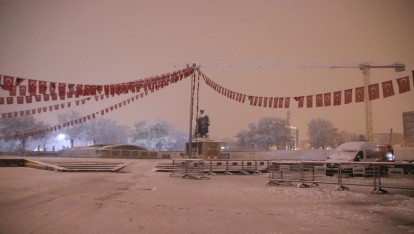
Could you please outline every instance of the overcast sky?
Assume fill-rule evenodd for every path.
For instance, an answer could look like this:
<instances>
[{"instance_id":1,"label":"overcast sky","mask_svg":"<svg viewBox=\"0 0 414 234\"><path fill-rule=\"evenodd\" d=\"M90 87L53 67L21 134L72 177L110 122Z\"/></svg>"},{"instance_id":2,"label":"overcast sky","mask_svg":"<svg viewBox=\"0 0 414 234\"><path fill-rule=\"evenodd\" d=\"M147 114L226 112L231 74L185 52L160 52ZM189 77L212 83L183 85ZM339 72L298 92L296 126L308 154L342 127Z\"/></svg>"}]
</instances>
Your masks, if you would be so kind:
<instances>
[{"instance_id":1,"label":"overcast sky","mask_svg":"<svg viewBox=\"0 0 414 234\"><path fill-rule=\"evenodd\" d=\"M414 1L408 0L316 0L312 1L300 0L273 1L269 0L213 0L207 1L191 0L134 0L111 1L107 0L9 0L0 0L0 74L49 81L89 84L107 84L131 81L177 70L174 66L187 63L208 64L246 63L325 64L335 63L340 64L367 62L374 64L389 64L402 61L406 66L406 71L397 73L392 69L371 69L371 84L410 75L411 92L398 95L398 88L394 82L395 96L380 99L372 101L374 133L403 132L402 112L414 110L414 96L412 73L414 69ZM203 73L219 84L234 91L255 96L291 97L338 91L363 86L363 75L359 69L247 68L202 68ZM211 118L210 136L217 139L235 136L240 130L247 129L249 123L256 123L261 117L276 117L285 118L289 110L291 114L291 124L300 128L300 140L307 139L307 124L311 119L322 118L330 121L338 128L353 133L365 133L364 103L356 103L329 107L297 108L297 103L292 100L290 109L275 109L255 107L228 99L201 83L199 97L199 105ZM105 115L121 124L131 126L136 122L145 120L151 122L159 118L167 121L186 134L189 128L190 78L122 108ZM84 115L115 104L129 95L118 99L110 99L75 109ZM56 123L57 111L37 115L40 120ZM1 112L19 110L29 108L22 105L4 105ZM49 103L35 104L46 107Z\"/></svg>"}]
</instances>

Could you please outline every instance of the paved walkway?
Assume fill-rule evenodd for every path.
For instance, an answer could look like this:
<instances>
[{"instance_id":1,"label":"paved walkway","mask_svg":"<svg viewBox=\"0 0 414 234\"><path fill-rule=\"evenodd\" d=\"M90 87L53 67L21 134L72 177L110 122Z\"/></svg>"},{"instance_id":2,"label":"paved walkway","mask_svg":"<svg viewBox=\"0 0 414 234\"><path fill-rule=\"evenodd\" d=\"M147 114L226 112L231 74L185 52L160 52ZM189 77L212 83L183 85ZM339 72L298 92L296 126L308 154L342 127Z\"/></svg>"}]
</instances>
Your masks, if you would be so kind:
<instances>
[{"instance_id":1,"label":"paved walkway","mask_svg":"<svg viewBox=\"0 0 414 234\"><path fill-rule=\"evenodd\" d=\"M266 187L267 175L226 175L211 176L211 180L194 180L170 177L168 173L154 172L153 168L158 161L152 160L109 160L129 163L120 173L103 172L57 172L30 168L6 167L0 168L0 233L163 233L324 233L405 233L414 232L414 196L406 191L402 194L370 195L370 188L362 187L353 188L349 191L336 191L334 185L327 185L314 188L302 189L292 186ZM44 160L85 160L89 159L72 159L44 158Z\"/></svg>"}]
</instances>

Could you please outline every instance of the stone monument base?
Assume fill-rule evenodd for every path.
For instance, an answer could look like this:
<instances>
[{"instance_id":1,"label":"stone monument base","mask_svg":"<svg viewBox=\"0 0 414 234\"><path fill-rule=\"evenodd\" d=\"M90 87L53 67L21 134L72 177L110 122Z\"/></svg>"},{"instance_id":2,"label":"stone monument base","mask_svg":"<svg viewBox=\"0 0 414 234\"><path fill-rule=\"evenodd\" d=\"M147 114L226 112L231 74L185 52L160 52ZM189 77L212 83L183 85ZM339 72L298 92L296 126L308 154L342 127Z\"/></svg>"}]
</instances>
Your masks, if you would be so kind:
<instances>
[{"instance_id":1,"label":"stone monument base","mask_svg":"<svg viewBox=\"0 0 414 234\"><path fill-rule=\"evenodd\" d=\"M186 151L188 156L189 154L189 158L195 158L208 160L209 159L221 159L221 154L220 149L221 145L220 142L214 141L207 138L197 138L192 141L191 146L192 149L190 154L189 147L189 142L186 143Z\"/></svg>"}]
</instances>

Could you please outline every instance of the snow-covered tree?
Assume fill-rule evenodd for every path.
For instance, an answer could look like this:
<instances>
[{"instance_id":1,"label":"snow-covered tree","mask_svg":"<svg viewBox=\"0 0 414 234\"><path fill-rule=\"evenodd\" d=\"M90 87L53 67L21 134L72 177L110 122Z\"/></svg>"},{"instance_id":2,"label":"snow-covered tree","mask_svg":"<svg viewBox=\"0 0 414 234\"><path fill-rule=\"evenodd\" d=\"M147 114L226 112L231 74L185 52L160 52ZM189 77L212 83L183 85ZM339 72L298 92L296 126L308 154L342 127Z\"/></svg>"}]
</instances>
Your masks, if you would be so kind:
<instances>
[{"instance_id":1,"label":"snow-covered tree","mask_svg":"<svg viewBox=\"0 0 414 234\"><path fill-rule=\"evenodd\" d=\"M291 134L287 121L276 117L266 117L261 119L260 119L257 125L253 123L249 124L249 130L244 130L238 133L236 136L238 139L238 146L242 149L248 149L269 150L272 148L277 147L277 149L286 149L292 142L292 138Z\"/></svg>"},{"instance_id":2,"label":"snow-covered tree","mask_svg":"<svg viewBox=\"0 0 414 234\"><path fill-rule=\"evenodd\" d=\"M95 118L83 124L84 130L84 140L93 144L93 145L100 144L126 144L128 139L127 134L124 127L119 125L114 121L109 119L101 118Z\"/></svg>"},{"instance_id":3,"label":"snow-covered tree","mask_svg":"<svg viewBox=\"0 0 414 234\"><path fill-rule=\"evenodd\" d=\"M71 147L74 147L75 140L81 140L85 131L83 124L79 124L74 124L70 126L66 126L66 127L62 129L62 131L65 135L66 139L70 140ZM80 113L76 111L71 111L69 112L63 113L59 115L57 117L60 124L67 123L73 121L78 121L81 117Z\"/></svg>"},{"instance_id":4,"label":"snow-covered tree","mask_svg":"<svg viewBox=\"0 0 414 234\"><path fill-rule=\"evenodd\" d=\"M39 136L35 135L27 134L20 134L19 133L28 133L33 131L43 129L47 126L42 122L37 122L33 116L29 115L30 116L23 116L16 118L12 118L0 119L0 132L4 135L14 135L18 133L19 137L15 138L13 143L8 142L7 144L3 142L2 147L3 150L16 150L21 149L19 150L26 151L26 146L29 141Z\"/></svg>"},{"instance_id":5,"label":"snow-covered tree","mask_svg":"<svg viewBox=\"0 0 414 234\"><path fill-rule=\"evenodd\" d=\"M175 132L170 124L163 120L158 120L152 125L147 124L147 122L143 121L135 123L133 133L130 142L134 144L145 148L151 150L175 150L184 148L183 135Z\"/></svg>"},{"instance_id":6,"label":"snow-covered tree","mask_svg":"<svg viewBox=\"0 0 414 234\"><path fill-rule=\"evenodd\" d=\"M338 133L338 129L334 128L332 123L330 121L318 118L319 119L312 119L308 124L308 131L309 143L313 149L314 148L318 149L320 148L324 149L329 146L334 147L336 146L336 141Z\"/></svg>"}]
</instances>

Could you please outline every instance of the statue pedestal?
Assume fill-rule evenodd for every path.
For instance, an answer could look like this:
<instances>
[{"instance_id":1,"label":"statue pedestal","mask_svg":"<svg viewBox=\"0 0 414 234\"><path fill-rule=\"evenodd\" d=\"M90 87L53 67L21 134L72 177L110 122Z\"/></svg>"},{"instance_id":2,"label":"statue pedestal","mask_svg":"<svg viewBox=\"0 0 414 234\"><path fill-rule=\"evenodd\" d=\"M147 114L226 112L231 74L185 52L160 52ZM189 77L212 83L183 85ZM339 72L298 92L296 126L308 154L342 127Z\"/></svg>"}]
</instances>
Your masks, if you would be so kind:
<instances>
[{"instance_id":1,"label":"statue pedestal","mask_svg":"<svg viewBox=\"0 0 414 234\"><path fill-rule=\"evenodd\" d=\"M186 151L190 158L196 158L208 160L209 159L220 159L221 157L220 149L221 145L220 142L213 141L205 138L196 138L191 144L191 155L189 152L189 142L186 143Z\"/></svg>"}]
</instances>

